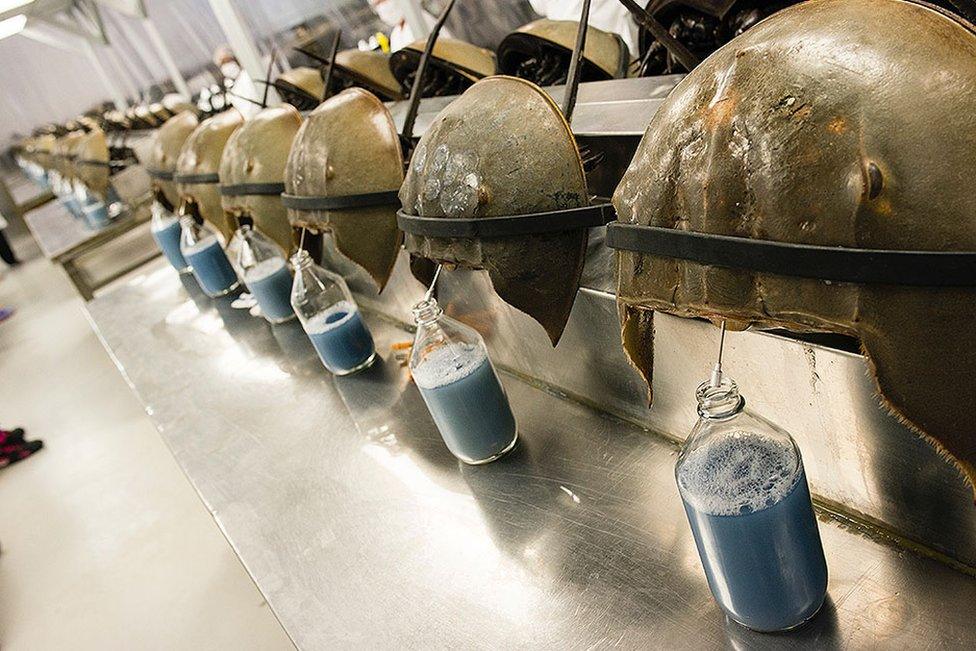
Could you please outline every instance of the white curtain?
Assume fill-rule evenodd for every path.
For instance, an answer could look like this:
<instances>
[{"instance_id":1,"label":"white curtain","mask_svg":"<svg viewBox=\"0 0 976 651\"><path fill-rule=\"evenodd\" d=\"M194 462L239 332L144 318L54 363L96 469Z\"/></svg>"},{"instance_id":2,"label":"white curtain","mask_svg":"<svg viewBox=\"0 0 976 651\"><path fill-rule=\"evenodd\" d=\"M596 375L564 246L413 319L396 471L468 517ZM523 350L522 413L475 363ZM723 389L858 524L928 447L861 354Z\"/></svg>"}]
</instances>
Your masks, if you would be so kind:
<instances>
[{"instance_id":1,"label":"white curtain","mask_svg":"<svg viewBox=\"0 0 976 651\"><path fill-rule=\"evenodd\" d=\"M45 123L66 121L109 99L110 95L84 52L68 51L18 35L0 41L0 149L5 149L15 134L24 135ZM344 43L354 43L382 26L368 7L368 0L235 0L263 54L268 54L268 38L298 24L320 16L343 27ZM146 0L148 13L185 75L199 70L212 60L214 50L226 41L207 0ZM137 93L152 85L166 80L165 68L151 45L141 21L103 7L102 12L110 46L95 46L107 71L130 101L139 100ZM460 0L455 11L459 19L471 19L470 10L475 9L508 23L523 20L531 15L525 0ZM479 42L479 35L461 29L463 37ZM498 25L494 39L505 32L505 25ZM437 10L439 0L428 0L431 10Z\"/></svg>"}]
</instances>

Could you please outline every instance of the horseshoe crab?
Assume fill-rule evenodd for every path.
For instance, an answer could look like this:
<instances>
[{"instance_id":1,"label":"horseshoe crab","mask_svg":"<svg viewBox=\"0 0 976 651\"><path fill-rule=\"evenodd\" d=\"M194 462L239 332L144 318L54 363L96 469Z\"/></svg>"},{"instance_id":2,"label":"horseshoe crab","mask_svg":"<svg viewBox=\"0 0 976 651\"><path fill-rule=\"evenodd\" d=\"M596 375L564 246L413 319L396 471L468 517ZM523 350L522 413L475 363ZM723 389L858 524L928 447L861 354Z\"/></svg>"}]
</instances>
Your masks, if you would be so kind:
<instances>
[{"instance_id":1,"label":"horseshoe crab","mask_svg":"<svg viewBox=\"0 0 976 651\"><path fill-rule=\"evenodd\" d=\"M100 128L94 128L77 141L75 148L75 168L80 182L84 184L91 193L103 201L107 200L109 191L109 180L111 172L111 161L110 152L105 134Z\"/></svg>"},{"instance_id":2,"label":"horseshoe crab","mask_svg":"<svg viewBox=\"0 0 976 651\"><path fill-rule=\"evenodd\" d=\"M811 0L776 13L722 47L680 82L651 120L635 156L613 198L619 221L608 229L608 243L618 249L618 291L623 347L650 387L652 373L653 311L727 321L735 327L757 326L838 333L858 338L884 405L954 461L972 483L976 476L976 441L970 416L976 404L976 353L972 334L976 311L976 197L965 184L976 172L976 27L929 4L908 0Z\"/></svg>"},{"instance_id":3,"label":"horseshoe crab","mask_svg":"<svg viewBox=\"0 0 976 651\"><path fill-rule=\"evenodd\" d=\"M255 226L278 243L287 256L294 247L293 232L280 196L284 189L284 171L293 140L302 122L300 114L293 106L286 104L278 107L263 109L231 134L225 145L219 167L220 190L223 209L235 226L239 217L246 215L253 218Z\"/></svg>"},{"instance_id":4,"label":"horseshoe crab","mask_svg":"<svg viewBox=\"0 0 976 651\"><path fill-rule=\"evenodd\" d=\"M766 17L801 0L651 0L646 7L648 12L658 20L676 40L685 46L701 61L717 49ZM686 67L677 61L664 45L645 29L641 29L639 35L640 64L638 75L657 75L684 72Z\"/></svg>"},{"instance_id":5,"label":"horseshoe crab","mask_svg":"<svg viewBox=\"0 0 976 651\"><path fill-rule=\"evenodd\" d=\"M145 165L147 171L152 180L154 197L169 211L174 211L180 202L179 192L174 181L174 175L179 155L186 140L199 124L196 114L192 111L184 111L169 119L154 133L148 160Z\"/></svg>"},{"instance_id":6,"label":"horseshoe crab","mask_svg":"<svg viewBox=\"0 0 976 651\"><path fill-rule=\"evenodd\" d=\"M376 96L364 89L350 88L327 100L310 113L296 135L286 166L284 202L292 225L316 231L331 230L339 251L365 269L382 290L390 276L400 247L401 237L396 224L397 192L404 178L404 165L399 136L389 111Z\"/></svg>"},{"instance_id":7,"label":"horseshoe crab","mask_svg":"<svg viewBox=\"0 0 976 651\"><path fill-rule=\"evenodd\" d=\"M496 74L496 56L489 50L455 39L438 39L434 47L421 92L421 97L447 96L461 93L479 79ZM419 40L391 54L389 62L391 72L400 84L404 95L409 94L426 44L424 40Z\"/></svg>"},{"instance_id":8,"label":"horseshoe crab","mask_svg":"<svg viewBox=\"0 0 976 651\"><path fill-rule=\"evenodd\" d=\"M293 106L300 111L309 111L315 108L321 102L324 91L324 83L320 71L309 67L296 67L279 75L273 84L283 101Z\"/></svg>"},{"instance_id":9,"label":"horseshoe crab","mask_svg":"<svg viewBox=\"0 0 976 651\"><path fill-rule=\"evenodd\" d=\"M399 81L393 75L390 69L389 55L378 51L364 51L356 49L347 49L336 53L328 95L332 96L347 88L360 87L375 95L382 101L395 101L403 98ZM329 64L329 59L306 48L298 48L299 52L325 65Z\"/></svg>"},{"instance_id":10,"label":"horseshoe crab","mask_svg":"<svg viewBox=\"0 0 976 651\"><path fill-rule=\"evenodd\" d=\"M572 21L541 19L523 26L503 39L498 48L498 65L500 73L526 79L540 86L565 84L569 70L571 57L579 26L578 22ZM630 59L628 47L619 35L588 26L583 67L581 71L581 82L596 81L625 77Z\"/></svg>"},{"instance_id":11,"label":"horseshoe crab","mask_svg":"<svg viewBox=\"0 0 976 651\"><path fill-rule=\"evenodd\" d=\"M589 226L603 225L611 217L606 205L591 205L580 151L569 125L582 66L572 65L562 111L545 91L525 79L496 75L477 82L438 114L416 147L400 195L403 208L398 218L408 252L437 262L486 270L497 294L509 304L533 317L545 330L554 346L559 341L573 305L583 267ZM588 29L579 29L572 61L581 62ZM584 1L580 24L586 25L590 2Z\"/></svg>"},{"instance_id":12,"label":"horseshoe crab","mask_svg":"<svg viewBox=\"0 0 976 651\"><path fill-rule=\"evenodd\" d=\"M214 226L227 243L236 227L224 212L219 191L219 170L222 154L231 135L245 122L238 110L233 108L201 121L186 139L177 158L174 178L180 198L180 206L187 202L196 204L200 216Z\"/></svg>"}]
</instances>

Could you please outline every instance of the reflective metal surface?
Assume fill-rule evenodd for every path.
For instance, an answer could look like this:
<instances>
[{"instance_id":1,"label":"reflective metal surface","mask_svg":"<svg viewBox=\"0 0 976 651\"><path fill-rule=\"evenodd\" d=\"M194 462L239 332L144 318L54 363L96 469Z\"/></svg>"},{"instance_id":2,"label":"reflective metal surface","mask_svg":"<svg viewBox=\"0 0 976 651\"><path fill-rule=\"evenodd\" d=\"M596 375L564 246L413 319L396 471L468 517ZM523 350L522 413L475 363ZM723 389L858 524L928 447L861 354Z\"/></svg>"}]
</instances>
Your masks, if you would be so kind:
<instances>
[{"instance_id":1,"label":"reflective metal surface","mask_svg":"<svg viewBox=\"0 0 976 651\"><path fill-rule=\"evenodd\" d=\"M24 219L37 243L45 257L52 259L91 238L98 234L102 229L93 229L83 220L74 218L58 201L53 201L24 215Z\"/></svg>"},{"instance_id":2,"label":"reflective metal surface","mask_svg":"<svg viewBox=\"0 0 976 651\"><path fill-rule=\"evenodd\" d=\"M51 202L24 216L25 221L45 256L61 265L84 300L90 300L98 289L161 254L151 235L149 225L150 213L148 203L143 203L100 228L92 228L86 222L74 217L58 202Z\"/></svg>"},{"instance_id":3,"label":"reflective metal surface","mask_svg":"<svg viewBox=\"0 0 976 651\"><path fill-rule=\"evenodd\" d=\"M523 442L510 457L483 467L462 466L445 449L414 385L390 358L390 345L411 336L383 319L368 318L383 360L364 374L334 379L324 371L297 323L273 326L230 307L230 300L211 301L159 260L126 283L87 305L92 323L179 462L299 648L593 648L617 645L629 648L782 648L971 647L976 639L976 580L934 561L876 542L828 520L820 523L830 571L829 603L809 625L786 635L755 634L725 620L710 596L672 478L676 446L637 427L505 376ZM615 350L609 341L585 359L566 355L562 377L587 376L588 387L606 380L631 400L636 387L618 372L593 378L607 368L598 358ZM574 337L601 338L601 302L578 304ZM541 327L523 322L521 331L534 362L546 356ZM500 311L482 316L482 329L496 338L518 318ZM713 334L695 326L667 335L677 349ZM777 342L776 338L745 335L732 339L731 372L747 337ZM409 286L401 268L397 272L404 300Z\"/></svg>"},{"instance_id":4,"label":"reflective metal surface","mask_svg":"<svg viewBox=\"0 0 976 651\"><path fill-rule=\"evenodd\" d=\"M960 475L926 443L880 407L863 356L763 332L729 333L725 363L727 372L736 379L751 408L790 431L802 449L812 490L823 500L941 553L976 569L976 508ZM581 289L560 345L553 350L541 326L497 298L483 272L446 271L439 282L440 300L450 314L477 328L484 335L496 363L601 410L610 412L676 440L683 439L696 419L694 391L714 363L719 331L708 323L656 314L654 402L649 410L644 382L630 366L620 345L618 320L614 295L614 255L603 244L604 229L591 229L589 252ZM411 323L410 306L421 290L401 258L386 289L380 296L357 269L333 255L331 263L346 276L365 304L403 323Z\"/></svg>"},{"instance_id":5,"label":"reflective metal surface","mask_svg":"<svg viewBox=\"0 0 976 651\"><path fill-rule=\"evenodd\" d=\"M790 431L801 445L811 486L823 501L860 519L869 521L976 569L976 507L962 477L925 442L881 408L863 356L763 332L730 333L728 366L753 408ZM645 387L622 353L614 294L616 289L614 253L603 244L605 228L591 229L586 265L574 311L558 348L553 351L538 324L496 298L485 275L463 271L443 275L440 294L456 316L483 330L495 360L520 374L542 382L577 399L646 426L670 438L683 439L694 420L694 390L713 362L718 332L708 324L662 315L656 315L654 405L648 410ZM605 195L611 193L654 112L681 77L627 79L582 84L573 124L580 145L607 157L588 177L590 192ZM354 269L338 261L337 267L354 278L353 286L378 310L402 322L410 322L409 307L418 290L402 260L381 298ZM418 135L452 98L424 99L418 123ZM397 121L402 121L403 105L391 108ZM546 89L559 101L562 87Z\"/></svg>"},{"instance_id":6,"label":"reflective metal surface","mask_svg":"<svg viewBox=\"0 0 976 651\"><path fill-rule=\"evenodd\" d=\"M644 132L650 119L673 87L679 82L683 75L666 75L668 76L636 78L584 83L580 84L573 119L572 129L576 135L589 136L633 136L639 138ZM414 136L419 137L423 135L437 114L457 97L424 98L421 102L414 130ZM401 101L389 106L399 131L407 111L407 101ZM564 86L554 86L545 89L559 104L563 98Z\"/></svg>"}]
</instances>

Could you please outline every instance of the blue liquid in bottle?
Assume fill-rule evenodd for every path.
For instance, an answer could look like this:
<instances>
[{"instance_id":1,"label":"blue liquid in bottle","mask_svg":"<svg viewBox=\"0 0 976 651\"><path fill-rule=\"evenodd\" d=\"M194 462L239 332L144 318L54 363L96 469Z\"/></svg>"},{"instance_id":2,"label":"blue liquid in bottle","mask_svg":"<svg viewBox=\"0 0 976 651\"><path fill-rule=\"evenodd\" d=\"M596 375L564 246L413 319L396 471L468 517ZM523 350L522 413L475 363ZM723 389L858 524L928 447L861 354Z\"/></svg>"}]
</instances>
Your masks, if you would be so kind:
<instances>
[{"instance_id":1,"label":"blue liquid in bottle","mask_svg":"<svg viewBox=\"0 0 976 651\"><path fill-rule=\"evenodd\" d=\"M336 375L346 375L370 366L375 358L375 349L372 337L362 320L356 304L345 301L340 301L329 308L309 318L304 326L321 360L328 370Z\"/></svg>"},{"instance_id":2,"label":"blue liquid in bottle","mask_svg":"<svg viewBox=\"0 0 976 651\"><path fill-rule=\"evenodd\" d=\"M67 209L72 216L76 218L83 218L83 214L80 203L75 198L64 198L62 201L63 206Z\"/></svg>"},{"instance_id":3,"label":"blue liquid in bottle","mask_svg":"<svg viewBox=\"0 0 976 651\"><path fill-rule=\"evenodd\" d=\"M83 212L87 224L93 230L98 230L104 228L109 225L111 221L108 212L108 208L106 204L101 202L84 205Z\"/></svg>"},{"instance_id":4,"label":"blue liquid in bottle","mask_svg":"<svg viewBox=\"0 0 976 651\"><path fill-rule=\"evenodd\" d=\"M226 256L216 236L210 235L183 250L184 256L191 266L194 275L203 290L211 297L216 297L228 294L240 285L235 271Z\"/></svg>"},{"instance_id":5,"label":"blue liquid in bottle","mask_svg":"<svg viewBox=\"0 0 976 651\"><path fill-rule=\"evenodd\" d=\"M802 462L791 440L779 440L754 433L731 429L704 441L680 462L676 474L679 488L711 591L720 605L733 620L757 631L779 631L798 626L815 615L824 601L827 584L827 569Z\"/></svg>"},{"instance_id":6,"label":"blue liquid in bottle","mask_svg":"<svg viewBox=\"0 0 976 651\"><path fill-rule=\"evenodd\" d=\"M292 276L287 267L286 261L282 258L269 258L250 267L245 273L244 280L250 292L255 298L261 310L270 322L279 323L293 318L295 314L290 302L290 297L292 285Z\"/></svg>"},{"instance_id":7,"label":"blue liquid in bottle","mask_svg":"<svg viewBox=\"0 0 976 651\"><path fill-rule=\"evenodd\" d=\"M517 439L516 422L503 388L482 346L452 343L433 350L413 369L413 376L424 400L447 446L456 457L469 464L486 463L500 457L513 447Z\"/></svg>"},{"instance_id":8,"label":"blue liquid in bottle","mask_svg":"<svg viewBox=\"0 0 976 651\"><path fill-rule=\"evenodd\" d=\"M151 230L153 237L164 256L173 267L181 273L189 271L189 264L184 257L180 249L181 227L178 220L174 218L173 219L160 222L161 226L158 229L155 224Z\"/></svg>"}]
</instances>

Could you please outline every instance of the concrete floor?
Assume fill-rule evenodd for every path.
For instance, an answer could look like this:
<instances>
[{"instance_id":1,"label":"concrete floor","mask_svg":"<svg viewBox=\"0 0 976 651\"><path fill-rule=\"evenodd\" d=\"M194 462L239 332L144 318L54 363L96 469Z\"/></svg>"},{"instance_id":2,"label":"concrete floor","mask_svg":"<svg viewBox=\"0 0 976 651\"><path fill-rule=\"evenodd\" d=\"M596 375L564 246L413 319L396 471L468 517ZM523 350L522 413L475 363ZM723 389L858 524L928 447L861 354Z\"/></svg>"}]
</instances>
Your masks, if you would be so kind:
<instances>
[{"instance_id":1,"label":"concrete floor","mask_svg":"<svg viewBox=\"0 0 976 651\"><path fill-rule=\"evenodd\" d=\"M13 225L14 247L21 256L34 259L11 271L0 261L0 305L15 305L17 314L0 325L0 426L26 426L29 438L43 438L46 448L27 460L0 471L0 645L5 649L292 649L292 645L151 424L143 409L94 335L82 311L82 304L60 268L39 257L35 244Z\"/></svg>"}]
</instances>

